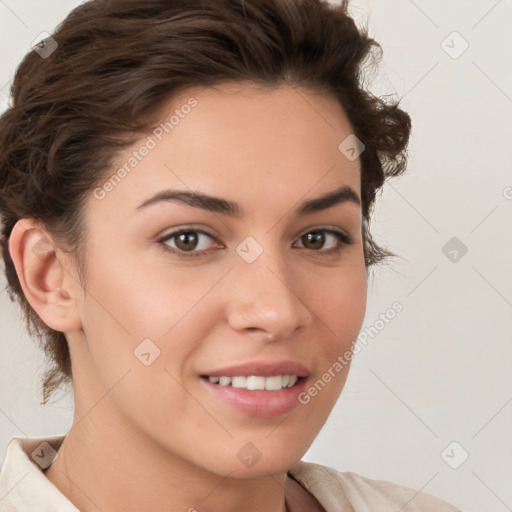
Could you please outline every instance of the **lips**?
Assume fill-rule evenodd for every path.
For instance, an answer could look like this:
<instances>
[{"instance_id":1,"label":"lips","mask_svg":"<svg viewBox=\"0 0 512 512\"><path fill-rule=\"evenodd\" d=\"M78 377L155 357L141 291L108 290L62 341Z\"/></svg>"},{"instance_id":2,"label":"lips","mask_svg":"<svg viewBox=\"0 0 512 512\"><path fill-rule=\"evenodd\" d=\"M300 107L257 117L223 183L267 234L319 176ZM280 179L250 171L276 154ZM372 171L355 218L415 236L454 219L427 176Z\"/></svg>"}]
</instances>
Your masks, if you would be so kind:
<instances>
[{"instance_id":1,"label":"lips","mask_svg":"<svg viewBox=\"0 0 512 512\"><path fill-rule=\"evenodd\" d=\"M300 363L291 361L282 361L278 362L256 362L237 365L214 370L201 375L201 381L206 386L206 390L220 402L245 414L253 416L270 418L288 413L300 404L298 397L304 390L310 373L307 367Z\"/></svg>"}]
</instances>

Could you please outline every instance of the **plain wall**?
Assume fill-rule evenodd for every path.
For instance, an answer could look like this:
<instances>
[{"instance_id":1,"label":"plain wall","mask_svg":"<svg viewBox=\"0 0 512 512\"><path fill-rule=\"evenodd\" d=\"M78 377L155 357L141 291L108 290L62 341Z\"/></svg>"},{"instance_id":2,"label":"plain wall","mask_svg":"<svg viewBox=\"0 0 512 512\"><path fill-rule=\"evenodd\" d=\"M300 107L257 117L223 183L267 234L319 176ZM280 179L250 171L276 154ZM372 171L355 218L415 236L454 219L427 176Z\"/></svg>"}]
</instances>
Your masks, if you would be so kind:
<instances>
[{"instance_id":1,"label":"plain wall","mask_svg":"<svg viewBox=\"0 0 512 512\"><path fill-rule=\"evenodd\" d=\"M363 331L369 333L367 345L355 356L348 381L335 410L304 459L378 479L393 481L436 495L469 512L512 510L512 442L512 382L509 369L512 361L512 166L510 162L512 98L512 3L508 1L353 0L351 12L363 24L368 20L370 34L385 50L379 73L373 77L372 91L402 97L401 105L414 119L408 174L387 184L377 205L373 230L377 239L401 257L378 269L369 284L368 308ZM41 354L25 331L19 311L8 299L3 274L0 278L0 461L4 458L7 442L14 436L38 437L64 434L71 427L73 406L69 393L50 406L40 407L39 389L43 368ZM58 0L0 2L0 110L6 106L8 88L17 64L40 32L50 32L78 2ZM404 309L381 328L382 318L397 301ZM470 456L455 470L462 459L465 450Z\"/></svg>"}]
</instances>

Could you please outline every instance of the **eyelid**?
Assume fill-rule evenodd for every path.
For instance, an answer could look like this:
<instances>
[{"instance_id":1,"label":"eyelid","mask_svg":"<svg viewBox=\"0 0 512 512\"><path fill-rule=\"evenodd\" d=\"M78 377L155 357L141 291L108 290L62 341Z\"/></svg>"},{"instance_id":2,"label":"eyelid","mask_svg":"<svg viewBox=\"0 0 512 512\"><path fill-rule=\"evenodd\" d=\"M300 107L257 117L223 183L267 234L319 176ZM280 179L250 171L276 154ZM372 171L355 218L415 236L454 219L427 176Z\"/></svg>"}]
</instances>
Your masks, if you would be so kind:
<instances>
[{"instance_id":1,"label":"eyelid","mask_svg":"<svg viewBox=\"0 0 512 512\"><path fill-rule=\"evenodd\" d=\"M217 241L220 237L220 234L216 233L215 231L203 228L203 225L192 224L190 225L184 225L176 226L172 228L168 232L166 229L166 234L159 235L153 239L161 243L162 240L166 240L173 236L176 236L184 232L191 232L201 233L206 235Z\"/></svg>"},{"instance_id":2,"label":"eyelid","mask_svg":"<svg viewBox=\"0 0 512 512\"><path fill-rule=\"evenodd\" d=\"M322 225L315 227L309 227L302 231L296 238L300 238L306 234L312 232L316 232L320 231L334 233L342 235L346 238L347 242L345 243L351 243L354 241L352 236L346 231L337 226L331 225Z\"/></svg>"},{"instance_id":3,"label":"eyelid","mask_svg":"<svg viewBox=\"0 0 512 512\"><path fill-rule=\"evenodd\" d=\"M183 233L191 232L205 235L210 238L218 245L222 245L219 241L217 236L205 230L190 226L186 226L181 228L178 228L158 238L157 242L163 246L166 246L165 242L169 240L177 237ZM199 251L196 250L187 252L188 251L180 251L173 248L168 248L170 249L165 249L169 252L180 255L184 254L187 255L200 255L205 253L205 250Z\"/></svg>"}]
</instances>

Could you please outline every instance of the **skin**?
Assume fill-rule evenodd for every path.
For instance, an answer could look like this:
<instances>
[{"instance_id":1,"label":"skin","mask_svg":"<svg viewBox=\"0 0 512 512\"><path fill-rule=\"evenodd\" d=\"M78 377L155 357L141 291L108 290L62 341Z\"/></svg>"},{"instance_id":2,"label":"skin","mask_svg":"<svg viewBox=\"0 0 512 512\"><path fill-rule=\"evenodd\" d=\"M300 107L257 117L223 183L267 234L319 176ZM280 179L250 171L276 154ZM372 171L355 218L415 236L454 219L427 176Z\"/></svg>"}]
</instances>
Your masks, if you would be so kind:
<instances>
[{"instance_id":1,"label":"skin","mask_svg":"<svg viewBox=\"0 0 512 512\"><path fill-rule=\"evenodd\" d=\"M334 406L347 378L348 366L306 405L298 405L290 414L258 419L212 397L198 375L241 362L293 360L308 366L312 384L354 343L362 325L366 304L366 268L364 263L360 205L348 201L322 211L299 216L293 213L298 203L348 185L360 196L360 160L349 161L337 147L353 130L338 102L332 97L285 86L269 89L224 84L218 87L189 89L167 105L166 119L193 95L199 104L101 201L91 195L86 207L87 239L85 284L81 287L71 254L63 252L47 231L29 218L19 221L10 237L10 249L27 299L47 325L66 334L72 358L75 410L73 425L46 475L82 512L197 510L202 511L283 511L285 492L291 510L323 510L315 499L285 473L305 454ZM139 211L135 208L146 199L166 188L198 191L238 202L246 214L238 219L175 202L160 202ZM179 250L178 239L156 240L190 224L212 235L199 237L199 257L180 258L162 248ZM332 226L349 234L354 241L331 256L325 252L340 245L336 237L327 233L324 243L312 244L302 234ZM264 250L250 265L235 252L236 247L250 235ZM133 353L145 338L153 341L161 354L147 367ZM261 452L261 459L250 468L241 463L236 453L249 441ZM124 164L138 144L118 155L113 171ZM45 243L50 250L37 251Z\"/></svg>"}]
</instances>

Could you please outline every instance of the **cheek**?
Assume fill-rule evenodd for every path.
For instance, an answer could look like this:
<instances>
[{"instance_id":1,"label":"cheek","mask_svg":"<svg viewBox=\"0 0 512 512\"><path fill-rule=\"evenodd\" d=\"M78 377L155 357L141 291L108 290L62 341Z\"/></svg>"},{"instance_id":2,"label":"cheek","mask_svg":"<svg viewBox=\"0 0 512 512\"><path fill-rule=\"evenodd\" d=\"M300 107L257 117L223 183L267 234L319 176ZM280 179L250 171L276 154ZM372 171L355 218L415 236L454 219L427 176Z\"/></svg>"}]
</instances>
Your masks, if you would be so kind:
<instances>
[{"instance_id":1,"label":"cheek","mask_svg":"<svg viewBox=\"0 0 512 512\"><path fill-rule=\"evenodd\" d=\"M198 325L194 320L198 314L205 314L197 300L204 294L204 289L180 277L179 271L174 274L172 285L158 277L154 271L132 272L133 279L128 279L123 265L111 264L97 268L89 280L88 294L82 306L82 316L88 349L87 357L90 361L89 385L98 390L98 399L109 389L109 399L116 404L115 409L121 412L142 429L147 429L149 425L158 425L163 432L166 426L177 430L183 417L199 417L206 421L197 406L187 400L180 385L187 363L199 345L199 340L206 338L208 334L201 326L203 332L199 333ZM181 410L180 421L171 411ZM195 328L191 332L191 321Z\"/></svg>"},{"instance_id":2,"label":"cheek","mask_svg":"<svg viewBox=\"0 0 512 512\"><path fill-rule=\"evenodd\" d=\"M187 315L212 283L212 276L202 276L196 269L192 280L190 271L157 264L147 264L135 252L124 257L116 256L113 252L105 251L101 258L91 262L92 275L88 276L87 289L88 293L85 313L87 322L93 327L98 327L98 322L102 322L110 329L118 330L120 337L129 338L134 342L138 339L151 338L159 339L163 337Z\"/></svg>"},{"instance_id":3,"label":"cheek","mask_svg":"<svg viewBox=\"0 0 512 512\"><path fill-rule=\"evenodd\" d=\"M362 326L366 310L367 290L366 268L362 265L343 269L326 276L324 280L320 280L315 288L309 295L311 308L318 317L318 325L324 327L328 337L333 342L327 344L329 354L341 350L345 351L357 337Z\"/></svg>"},{"instance_id":4,"label":"cheek","mask_svg":"<svg viewBox=\"0 0 512 512\"><path fill-rule=\"evenodd\" d=\"M311 431L319 430L335 405L347 379L352 359L352 345L356 341L363 323L366 309L367 291L367 284L366 267L362 265L356 265L339 272L331 274L314 297L313 307L319 318L317 320L318 329L323 331L322 342L317 345L317 373L303 397L304 406L310 413L305 421L311 422Z\"/></svg>"},{"instance_id":5,"label":"cheek","mask_svg":"<svg viewBox=\"0 0 512 512\"><path fill-rule=\"evenodd\" d=\"M141 266L134 258L119 259L107 255L92 266L94 270L88 278L85 302L81 306L81 316L89 347L89 354L98 375L104 386L109 387L130 370L130 380L139 378L153 389L162 389L162 384L168 388L172 380L171 375L180 380L184 365L208 336L208 327L211 327L212 300L201 300L218 280L216 273L201 273L198 268L193 269L194 275L192 280L191 269L171 269L156 265Z\"/></svg>"}]
</instances>

